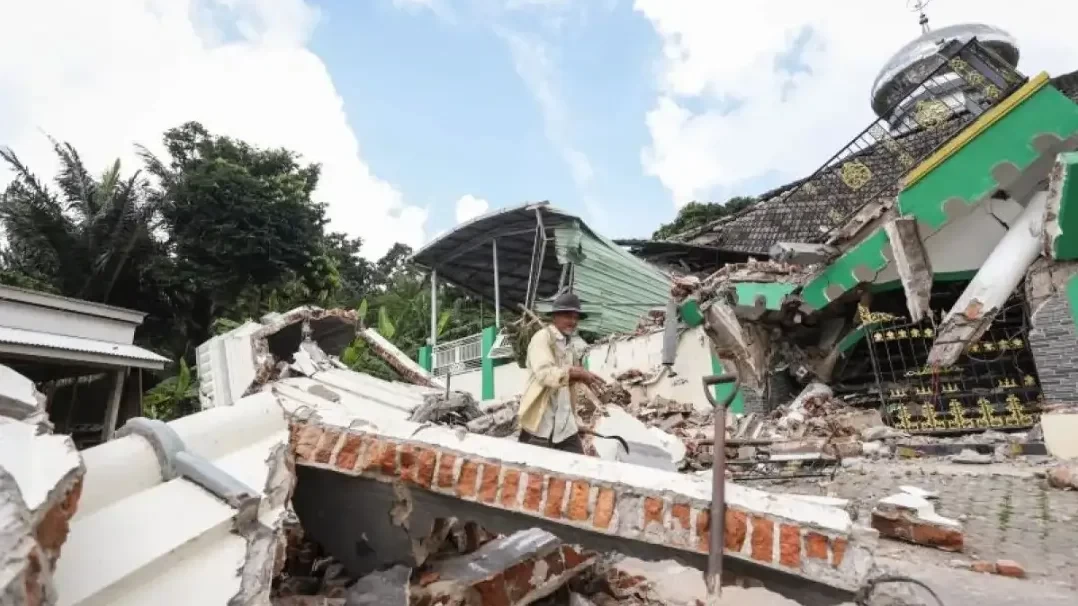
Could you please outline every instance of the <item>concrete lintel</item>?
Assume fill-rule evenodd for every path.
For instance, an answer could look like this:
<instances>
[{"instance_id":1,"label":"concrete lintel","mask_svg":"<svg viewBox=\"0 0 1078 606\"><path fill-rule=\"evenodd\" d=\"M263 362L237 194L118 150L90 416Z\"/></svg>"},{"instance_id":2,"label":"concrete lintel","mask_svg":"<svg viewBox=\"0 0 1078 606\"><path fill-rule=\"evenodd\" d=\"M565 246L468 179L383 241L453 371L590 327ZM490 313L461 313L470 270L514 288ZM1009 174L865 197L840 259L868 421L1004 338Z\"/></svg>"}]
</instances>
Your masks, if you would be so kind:
<instances>
[{"instance_id":1,"label":"concrete lintel","mask_svg":"<svg viewBox=\"0 0 1078 606\"><path fill-rule=\"evenodd\" d=\"M932 271L929 259L919 235L917 220L911 217L893 219L884 225L888 238L896 269L905 292L907 305L911 321L919 323L930 310L929 303L933 279Z\"/></svg>"}]
</instances>

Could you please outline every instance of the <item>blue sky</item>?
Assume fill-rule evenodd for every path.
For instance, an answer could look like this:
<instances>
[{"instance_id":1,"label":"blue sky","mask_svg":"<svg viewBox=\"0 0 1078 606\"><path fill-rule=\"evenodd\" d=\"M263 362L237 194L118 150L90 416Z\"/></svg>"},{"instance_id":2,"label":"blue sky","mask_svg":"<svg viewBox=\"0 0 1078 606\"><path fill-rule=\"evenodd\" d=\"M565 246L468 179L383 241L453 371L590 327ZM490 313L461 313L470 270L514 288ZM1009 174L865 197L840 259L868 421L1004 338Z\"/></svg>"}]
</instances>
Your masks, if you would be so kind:
<instances>
[{"instance_id":1,"label":"blue sky","mask_svg":"<svg viewBox=\"0 0 1078 606\"><path fill-rule=\"evenodd\" d=\"M345 102L349 122L363 145L364 157L375 173L398 186L411 203L428 207L431 234L455 225L454 202L467 193L488 200L492 208L545 199L603 225L604 232L617 236L647 235L677 211L659 180L642 174L640 152L650 138L644 120L655 94L652 63L661 45L647 21L624 2L597 18L568 19L556 33L545 27L541 16L530 14L497 18L457 12L450 21L429 10L401 10L389 2L351 2L347 0L319 0L322 17L312 37L311 48L323 58ZM572 170L546 132L542 108L516 70L512 53L499 28L540 41L548 52L559 97L565 109L567 137L590 161L594 174L587 193L575 184ZM593 196L595 208L586 207L583 195ZM601 208L601 217L589 212Z\"/></svg>"},{"instance_id":2,"label":"blue sky","mask_svg":"<svg viewBox=\"0 0 1078 606\"><path fill-rule=\"evenodd\" d=\"M756 194L812 172L873 119L868 100L871 84L886 60L921 31L904 0L770 0L736 3L713 0L107 0L13 0L0 3L0 145L10 146L40 175L54 174L57 164L46 134L75 145L92 170L101 171L119 157L126 172L139 168L136 144L160 152L161 133L186 121L201 121L209 130L263 146L286 147L323 166L316 198L326 203L332 228L364 239L364 255L377 258L398 241L417 247L475 213L544 198L575 213L608 237L646 236L690 200L724 201L735 195ZM1078 2L1026 0L1018 11L1012 0L934 0L928 12L934 27L972 21L1001 26L1021 43L1021 71L1058 74L1078 69L1078 47L1072 40ZM0 188L11 175L0 166Z\"/></svg>"}]
</instances>

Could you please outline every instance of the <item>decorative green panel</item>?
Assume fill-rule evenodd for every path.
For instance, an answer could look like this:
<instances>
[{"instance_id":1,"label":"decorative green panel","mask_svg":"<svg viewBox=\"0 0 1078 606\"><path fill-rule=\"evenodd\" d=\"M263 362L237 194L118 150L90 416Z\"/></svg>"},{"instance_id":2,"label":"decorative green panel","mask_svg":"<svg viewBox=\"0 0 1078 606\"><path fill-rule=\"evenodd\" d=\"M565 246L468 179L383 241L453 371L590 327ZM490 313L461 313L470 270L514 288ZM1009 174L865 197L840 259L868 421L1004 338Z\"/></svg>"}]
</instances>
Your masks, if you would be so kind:
<instances>
[{"instance_id":1,"label":"decorative green panel","mask_svg":"<svg viewBox=\"0 0 1078 606\"><path fill-rule=\"evenodd\" d=\"M497 327L492 325L484 328L482 332L481 341L482 354L481 365L482 393L482 400L494 399L495 395L494 370L495 366L494 361L488 356L497 337L498 331Z\"/></svg>"},{"instance_id":2,"label":"decorative green panel","mask_svg":"<svg viewBox=\"0 0 1078 606\"><path fill-rule=\"evenodd\" d=\"M1058 207L1054 220L1056 231L1053 235L1051 255L1058 260L1078 260L1078 153L1073 152L1058 155L1057 166L1062 172L1062 183L1060 187Z\"/></svg>"},{"instance_id":3,"label":"decorative green panel","mask_svg":"<svg viewBox=\"0 0 1078 606\"><path fill-rule=\"evenodd\" d=\"M801 293L804 303L814 309L823 309L829 302L826 291L830 288L840 294L850 290L863 281L854 274L860 269L860 273L870 275L883 269L888 262L884 255L884 247L889 245L889 240L883 228L878 228L873 233L833 262L805 286Z\"/></svg>"},{"instance_id":4,"label":"decorative green panel","mask_svg":"<svg viewBox=\"0 0 1078 606\"><path fill-rule=\"evenodd\" d=\"M417 363L424 369L430 373L432 370L432 348L430 345L419 348Z\"/></svg>"},{"instance_id":5,"label":"decorative green panel","mask_svg":"<svg viewBox=\"0 0 1078 606\"><path fill-rule=\"evenodd\" d=\"M786 297L797 288L795 284L779 282L740 282L734 284L738 306L754 307L756 298L762 295L765 300L765 308L771 310L780 310Z\"/></svg>"},{"instance_id":6,"label":"decorative green panel","mask_svg":"<svg viewBox=\"0 0 1078 606\"><path fill-rule=\"evenodd\" d=\"M714 396L717 401L721 402L727 397L734 388L734 384L720 384L714 386ZM730 405L727 411L737 414L743 414L745 409L743 394L739 390ZM712 351L711 356L713 374L717 375L725 373L720 359Z\"/></svg>"}]
</instances>

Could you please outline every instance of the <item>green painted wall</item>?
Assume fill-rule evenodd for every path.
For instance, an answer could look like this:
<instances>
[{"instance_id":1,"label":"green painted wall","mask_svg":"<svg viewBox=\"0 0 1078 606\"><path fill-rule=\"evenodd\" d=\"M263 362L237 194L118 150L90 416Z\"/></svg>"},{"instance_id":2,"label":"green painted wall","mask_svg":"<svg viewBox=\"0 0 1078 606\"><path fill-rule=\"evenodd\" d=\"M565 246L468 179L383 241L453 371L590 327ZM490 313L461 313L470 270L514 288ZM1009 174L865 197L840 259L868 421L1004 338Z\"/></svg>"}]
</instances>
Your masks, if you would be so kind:
<instances>
[{"instance_id":1,"label":"green painted wall","mask_svg":"<svg viewBox=\"0 0 1078 606\"><path fill-rule=\"evenodd\" d=\"M481 339L482 357L481 361L482 399L485 400L493 399L495 394L494 371L495 366L494 361L488 356L496 339L498 332L497 327L492 325L483 329Z\"/></svg>"},{"instance_id":2,"label":"green painted wall","mask_svg":"<svg viewBox=\"0 0 1078 606\"><path fill-rule=\"evenodd\" d=\"M701 326L704 322L704 318L698 300L691 298L683 303L679 309L679 315L684 323L691 327Z\"/></svg>"},{"instance_id":3,"label":"green painted wall","mask_svg":"<svg viewBox=\"0 0 1078 606\"><path fill-rule=\"evenodd\" d=\"M417 363L423 368L429 372L432 372L432 347L428 345L420 348L418 352L418 356Z\"/></svg>"},{"instance_id":4,"label":"green painted wall","mask_svg":"<svg viewBox=\"0 0 1078 606\"><path fill-rule=\"evenodd\" d=\"M837 259L806 285L802 291L802 297L805 303L815 309L823 309L829 302L825 294L826 289L833 284L840 286L845 293L859 284L860 280L854 276L854 270L861 266L872 272L880 271L887 265L887 259L883 256L884 248L890 241L882 228L879 228L868 237Z\"/></svg>"},{"instance_id":5,"label":"green painted wall","mask_svg":"<svg viewBox=\"0 0 1078 606\"><path fill-rule=\"evenodd\" d=\"M721 384L714 386L714 396L716 400L720 402L726 398L734 388L734 384ZM728 410L733 413L742 414L745 407L743 395L739 389L737 394L732 401ZM713 374L723 374L724 370L721 360L712 351L711 355L712 369Z\"/></svg>"},{"instance_id":6,"label":"green painted wall","mask_svg":"<svg viewBox=\"0 0 1078 606\"><path fill-rule=\"evenodd\" d=\"M1055 220L1059 230L1058 236L1054 239L1051 254L1056 260L1078 260L1078 153L1072 152L1060 155L1058 161L1062 165L1063 173L1063 182L1061 187L1058 214Z\"/></svg>"},{"instance_id":7,"label":"green painted wall","mask_svg":"<svg viewBox=\"0 0 1078 606\"><path fill-rule=\"evenodd\" d=\"M913 216L937 229L948 221L942 205L952 198L960 198L968 204L975 204L993 191L998 186L991 169L1003 162L1010 162L1023 171L1040 155L1032 143L1037 136L1050 133L1064 139L1078 131L1078 106L1053 87L1045 86L1039 90L977 136L937 167L899 195L899 209L904 216Z\"/></svg>"},{"instance_id":8,"label":"green painted wall","mask_svg":"<svg viewBox=\"0 0 1078 606\"><path fill-rule=\"evenodd\" d=\"M771 310L780 310L784 299L798 287L794 284L777 282L740 282L735 284L735 291L737 298L737 304L741 306L754 307L756 298L761 295L765 298L765 308Z\"/></svg>"}]
</instances>

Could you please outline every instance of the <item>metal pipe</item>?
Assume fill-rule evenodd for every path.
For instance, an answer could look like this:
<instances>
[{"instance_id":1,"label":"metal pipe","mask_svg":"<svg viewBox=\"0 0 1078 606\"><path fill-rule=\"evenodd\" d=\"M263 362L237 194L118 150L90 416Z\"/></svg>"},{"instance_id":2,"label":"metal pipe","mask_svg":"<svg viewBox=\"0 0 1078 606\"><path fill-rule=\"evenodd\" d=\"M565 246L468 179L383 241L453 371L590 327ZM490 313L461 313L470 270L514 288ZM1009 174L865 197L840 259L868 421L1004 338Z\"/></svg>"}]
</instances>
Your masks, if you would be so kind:
<instances>
[{"instance_id":1,"label":"metal pipe","mask_svg":"<svg viewBox=\"0 0 1078 606\"><path fill-rule=\"evenodd\" d=\"M437 307L437 270L432 270L430 275L431 281L431 307L430 328L431 332L430 341L432 349L432 357L434 353L433 349L437 344L437 318L438 314Z\"/></svg>"},{"instance_id":2,"label":"metal pipe","mask_svg":"<svg viewBox=\"0 0 1078 606\"><path fill-rule=\"evenodd\" d=\"M736 396L740 387L738 374L734 373L719 375L704 376L702 381L706 397L714 408L715 439L712 480L712 502L710 512L709 545L707 570L705 576L709 606L719 604L721 594L723 562L725 509L725 417L726 409ZM734 383L733 387L721 403L716 400L711 388L718 384Z\"/></svg>"},{"instance_id":3,"label":"metal pipe","mask_svg":"<svg viewBox=\"0 0 1078 606\"><path fill-rule=\"evenodd\" d=\"M495 319L496 328L500 328L500 306L501 308L499 275L498 254L497 239L493 239L492 244L494 293Z\"/></svg>"}]
</instances>

